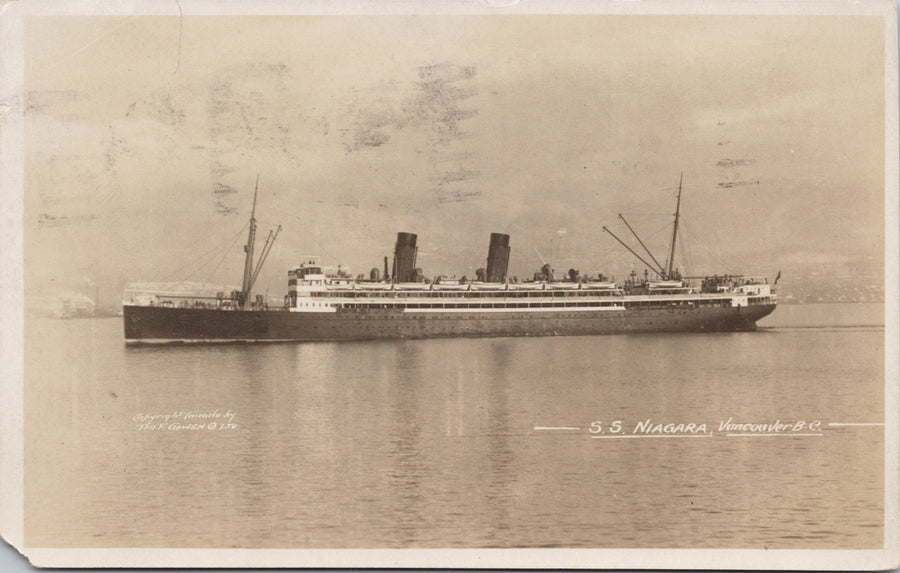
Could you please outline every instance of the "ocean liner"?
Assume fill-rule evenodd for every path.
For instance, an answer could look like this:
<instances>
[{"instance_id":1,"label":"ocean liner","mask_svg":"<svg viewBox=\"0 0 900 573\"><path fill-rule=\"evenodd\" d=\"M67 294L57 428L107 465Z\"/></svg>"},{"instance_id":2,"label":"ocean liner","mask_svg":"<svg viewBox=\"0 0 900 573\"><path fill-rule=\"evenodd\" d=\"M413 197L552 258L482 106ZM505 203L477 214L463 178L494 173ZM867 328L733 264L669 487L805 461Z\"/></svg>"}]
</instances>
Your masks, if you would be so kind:
<instances>
[{"instance_id":1,"label":"ocean liner","mask_svg":"<svg viewBox=\"0 0 900 573\"><path fill-rule=\"evenodd\" d=\"M618 215L650 257L650 263L607 228L603 228L647 267L642 278L634 272L620 284L601 275L586 277L573 270L558 279L547 263L527 281L506 276L510 254L509 235L491 233L486 267L478 269L474 280L438 277L428 281L416 264L417 250L415 233L398 233L391 268L384 257L384 274L376 267L366 276L352 277L340 270L330 273L312 256L288 271L288 289L282 304L271 306L261 294L251 299L252 288L281 228L271 231L254 265L256 190L253 199L241 290L207 296L172 293L126 293L123 309L125 344L305 341L322 341L469 336L516 336L581 335L654 332L713 332L754 330L758 320L775 310L777 277L771 286L766 278L727 274L685 278L673 265L682 191L680 182L668 264L660 265L622 215Z\"/></svg>"}]
</instances>

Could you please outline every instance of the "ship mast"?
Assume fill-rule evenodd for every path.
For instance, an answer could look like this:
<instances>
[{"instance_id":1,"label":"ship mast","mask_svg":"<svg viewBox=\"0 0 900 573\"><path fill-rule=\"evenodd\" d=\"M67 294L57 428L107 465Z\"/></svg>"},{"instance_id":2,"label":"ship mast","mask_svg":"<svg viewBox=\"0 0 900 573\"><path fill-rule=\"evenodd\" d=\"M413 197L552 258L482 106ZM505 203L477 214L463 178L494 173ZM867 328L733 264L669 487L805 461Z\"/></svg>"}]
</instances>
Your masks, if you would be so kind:
<instances>
[{"instance_id":1,"label":"ship mast","mask_svg":"<svg viewBox=\"0 0 900 573\"><path fill-rule=\"evenodd\" d=\"M680 210L680 202L682 190L683 172L682 172L680 177L678 194L673 230L670 254L668 262L668 266L666 274L667 279L671 280L672 276L672 270L674 259L674 253L676 244Z\"/></svg>"},{"instance_id":2,"label":"ship mast","mask_svg":"<svg viewBox=\"0 0 900 573\"><path fill-rule=\"evenodd\" d=\"M257 226L255 216L255 210L258 188L259 175L257 175L256 186L254 191L254 195L251 214L248 241L244 248L246 254L241 293L241 309L246 310L250 302L250 291L252 284L251 280L254 245Z\"/></svg>"}]
</instances>

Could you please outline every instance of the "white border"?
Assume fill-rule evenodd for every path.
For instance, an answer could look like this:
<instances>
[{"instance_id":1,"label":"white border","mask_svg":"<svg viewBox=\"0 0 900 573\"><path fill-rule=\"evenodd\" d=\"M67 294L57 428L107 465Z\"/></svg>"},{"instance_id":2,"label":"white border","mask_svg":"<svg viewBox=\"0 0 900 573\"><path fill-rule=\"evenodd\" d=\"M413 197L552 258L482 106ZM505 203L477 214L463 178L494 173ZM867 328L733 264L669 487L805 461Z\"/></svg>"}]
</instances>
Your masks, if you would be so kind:
<instances>
[{"instance_id":1,"label":"white border","mask_svg":"<svg viewBox=\"0 0 900 573\"><path fill-rule=\"evenodd\" d=\"M0 6L0 206L2 249L0 253L0 388L0 502L0 535L21 549L23 540L22 470L23 448L23 352L22 192L23 186L23 19L37 15L193 15L406 14L560 14L583 13L620 14L835 15L871 15L885 18L886 113L885 226L886 317L885 404L885 547L881 550L832 551L828 550L592 549L528 549L278 550L160 549L26 549L31 562L40 566L97 567L127 566L160 567L273 567L277 566L344 567L613 568L773 569L831 569L862 570L885 569L900 566L900 530L898 526L900 455L898 448L900 402L898 352L900 345L900 232L900 172L898 166L897 8L892 0L836 1L683 1L649 0L645 2L572 0L566 1L522 0L509 7L499 0L448 1L428 3L410 0L300 1L254 0L250 2L203 0L68 0L64 1L12 0Z\"/></svg>"}]
</instances>

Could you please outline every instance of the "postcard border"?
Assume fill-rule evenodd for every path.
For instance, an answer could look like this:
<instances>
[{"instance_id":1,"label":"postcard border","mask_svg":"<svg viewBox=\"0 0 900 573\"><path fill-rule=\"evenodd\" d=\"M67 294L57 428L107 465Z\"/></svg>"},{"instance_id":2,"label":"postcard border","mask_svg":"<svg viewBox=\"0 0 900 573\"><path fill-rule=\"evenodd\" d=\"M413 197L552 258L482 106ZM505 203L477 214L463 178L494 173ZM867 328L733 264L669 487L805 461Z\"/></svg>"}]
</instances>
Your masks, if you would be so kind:
<instances>
[{"instance_id":1,"label":"postcard border","mask_svg":"<svg viewBox=\"0 0 900 573\"><path fill-rule=\"evenodd\" d=\"M840 1L710 1L649 2L530 1L476 0L469 2L434 2L426 13L443 14L598 14L869 15L885 19L885 280L885 548L878 550L615 549L349 549L343 550L195 549L71 549L25 548L31 563L51 567L196 567L467 567L490 568L748 568L872 570L900 566L900 487L897 480L900 473L900 366L897 349L900 345L900 187L898 120L897 5L890 0ZM357 14L422 14L424 7L421 2L360 1L356 2L266 1L228 4L211 0L150 1L141 3L79 0L49 3L25 0L13 0L0 6L0 188L0 210L5 220L0 269L0 307L4 308L0 344L0 401L5 406L0 421L0 484L0 534L21 551L23 546L23 358L21 349L24 342L22 234L24 148L23 143L23 20L38 15L146 15Z\"/></svg>"}]
</instances>

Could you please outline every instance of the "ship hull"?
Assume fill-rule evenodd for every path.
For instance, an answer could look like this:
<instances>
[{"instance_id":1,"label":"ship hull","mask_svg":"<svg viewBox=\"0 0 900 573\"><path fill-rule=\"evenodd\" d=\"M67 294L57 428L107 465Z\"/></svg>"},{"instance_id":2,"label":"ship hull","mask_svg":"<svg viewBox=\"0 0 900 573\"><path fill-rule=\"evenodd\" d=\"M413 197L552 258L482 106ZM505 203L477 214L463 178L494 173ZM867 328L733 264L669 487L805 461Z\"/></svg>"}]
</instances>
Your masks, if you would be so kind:
<instances>
[{"instance_id":1,"label":"ship hull","mask_svg":"<svg viewBox=\"0 0 900 573\"><path fill-rule=\"evenodd\" d=\"M358 340L445 337L582 335L657 332L714 332L755 330L757 321L774 310L775 303L734 307L635 309L621 309L598 311L486 312L405 312L400 309L359 309L337 312L291 312L284 310L250 311L175 308L156 306L123 306L126 344L244 342Z\"/></svg>"}]
</instances>

